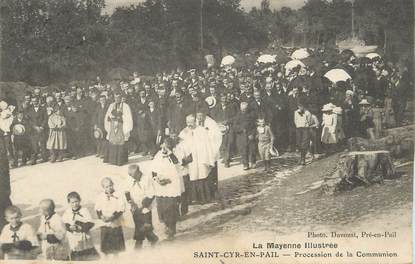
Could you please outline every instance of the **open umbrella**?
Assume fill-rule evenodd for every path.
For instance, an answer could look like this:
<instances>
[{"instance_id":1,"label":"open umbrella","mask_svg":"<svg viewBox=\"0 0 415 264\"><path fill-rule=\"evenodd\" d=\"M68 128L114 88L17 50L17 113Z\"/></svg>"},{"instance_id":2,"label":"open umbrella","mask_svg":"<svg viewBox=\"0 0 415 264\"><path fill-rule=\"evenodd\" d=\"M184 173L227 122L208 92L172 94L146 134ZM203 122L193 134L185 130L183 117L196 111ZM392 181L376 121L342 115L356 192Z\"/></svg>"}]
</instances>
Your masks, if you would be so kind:
<instances>
[{"instance_id":1,"label":"open umbrella","mask_svg":"<svg viewBox=\"0 0 415 264\"><path fill-rule=\"evenodd\" d=\"M221 62L221 67L224 66L228 66L232 65L235 61L235 58L233 56L229 55L228 55L224 57Z\"/></svg>"},{"instance_id":2,"label":"open umbrella","mask_svg":"<svg viewBox=\"0 0 415 264\"><path fill-rule=\"evenodd\" d=\"M276 60L275 56L267 54L263 54L265 55L261 55L257 60L258 63L275 63L276 61Z\"/></svg>"},{"instance_id":3,"label":"open umbrella","mask_svg":"<svg viewBox=\"0 0 415 264\"><path fill-rule=\"evenodd\" d=\"M304 63L299 60L292 60L290 61L285 64L286 74L288 73L295 68L299 66L302 68L305 68L306 67Z\"/></svg>"},{"instance_id":4,"label":"open umbrella","mask_svg":"<svg viewBox=\"0 0 415 264\"><path fill-rule=\"evenodd\" d=\"M325 77L333 83L336 83L340 81L346 81L350 79L351 79L351 77L345 70L341 69L333 69L329 71L323 76Z\"/></svg>"},{"instance_id":5,"label":"open umbrella","mask_svg":"<svg viewBox=\"0 0 415 264\"><path fill-rule=\"evenodd\" d=\"M372 59L377 58L381 58L381 56L377 53L370 53L366 55L367 58Z\"/></svg>"},{"instance_id":6,"label":"open umbrella","mask_svg":"<svg viewBox=\"0 0 415 264\"><path fill-rule=\"evenodd\" d=\"M306 48L302 48L297 50L292 53L291 58L294 60L301 60L309 57L310 55L310 54Z\"/></svg>"}]
</instances>

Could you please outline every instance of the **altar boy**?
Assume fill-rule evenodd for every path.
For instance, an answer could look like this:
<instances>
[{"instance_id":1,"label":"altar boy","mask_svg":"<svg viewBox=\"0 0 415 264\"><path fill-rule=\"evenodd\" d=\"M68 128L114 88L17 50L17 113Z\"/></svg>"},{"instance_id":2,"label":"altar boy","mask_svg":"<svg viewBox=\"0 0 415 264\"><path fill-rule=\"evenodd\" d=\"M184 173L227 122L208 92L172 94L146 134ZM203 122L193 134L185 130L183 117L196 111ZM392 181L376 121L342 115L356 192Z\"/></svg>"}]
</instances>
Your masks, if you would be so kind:
<instances>
[{"instance_id":1,"label":"altar boy","mask_svg":"<svg viewBox=\"0 0 415 264\"><path fill-rule=\"evenodd\" d=\"M125 242L122 228L123 214L125 210L125 204L122 196L115 192L114 184L111 178L106 177L101 180L101 185L103 189L103 193L100 193L96 201L95 208L99 219L102 220L103 224L100 228L101 232L101 251L107 255L116 255L121 252L125 251Z\"/></svg>"},{"instance_id":2,"label":"altar boy","mask_svg":"<svg viewBox=\"0 0 415 264\"><path fill-rule=\"evenodd\" d=\"M0 236L0 242L2 251L5 256L5 259L9 259L30 260L36 259L36 249L38 246L38 242L32 227L29 225L21 221L22 214L20 209L15 206L11 206L5 209L5 218L8 223L3 229Z\"/></svg>"},{"instance_id":3,"label":"altar boy","mask_svg":"<svg viewBox=\"0 0 415 264\"><path fill-rule=\"evenodd\" d=\"M90 231L94 224L91 216L88 209L81 206L81 199L80 195L76 192L70 192L67 196L67 200L70 206L64 213L62 218L64 222L67 231L67 235L70 247L71 253L70 253L72 261L88 261L95 260L99 259L99 255L94 246Z\"/></svg>"},{"instance_id":4,"label":"altar boy","mask_svg":"<svg viewBox=\"0 0 415 264\"><path fill-rule=\"evenodd\" d=\"M40 202L40 211L41 215L40 224L38 231L38 237L42 244L42 252L47 260L69 260L69 247L68 242L66 236L66 231L65 226L61 218L55 211L55 204L53 200L49 199L45 199Z\"/></svg>"}]
</instances>

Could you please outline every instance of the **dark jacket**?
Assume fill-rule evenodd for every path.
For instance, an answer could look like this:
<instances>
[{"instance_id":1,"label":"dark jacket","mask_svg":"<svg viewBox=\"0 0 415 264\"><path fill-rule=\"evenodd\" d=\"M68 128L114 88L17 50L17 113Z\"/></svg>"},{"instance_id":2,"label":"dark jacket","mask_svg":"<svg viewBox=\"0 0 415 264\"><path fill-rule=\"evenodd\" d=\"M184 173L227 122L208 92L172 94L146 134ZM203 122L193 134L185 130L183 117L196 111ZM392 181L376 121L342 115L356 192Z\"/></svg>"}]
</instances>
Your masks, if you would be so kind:
<instances>
[{"instance_id":1,"label":"dark jacket","mask_svg":"<svg viewBox=\"0 0 415 264\"><path fill-rule=\"evenodd\" d=\"M40 127L44 128L42 129L47 129L48 125L48 117L46 111L47 110L43 107L39 107L37 112L33 106L29 108L29 110L27 114L27 117L30 122L31 128Z\"/></svg>"}]
</instances>

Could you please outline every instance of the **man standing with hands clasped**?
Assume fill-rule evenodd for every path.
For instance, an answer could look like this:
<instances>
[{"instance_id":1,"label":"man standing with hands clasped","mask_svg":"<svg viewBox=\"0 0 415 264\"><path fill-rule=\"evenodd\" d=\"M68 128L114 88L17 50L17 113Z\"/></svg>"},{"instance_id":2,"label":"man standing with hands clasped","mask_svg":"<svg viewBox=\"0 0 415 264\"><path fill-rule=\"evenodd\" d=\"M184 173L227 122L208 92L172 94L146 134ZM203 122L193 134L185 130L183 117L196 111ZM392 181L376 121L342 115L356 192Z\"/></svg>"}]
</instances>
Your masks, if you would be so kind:
<instances>
[{"instance_id":1,"label":"man standing with hands clasped","mask_svg":"<svg viewBox=\"0 0 415 264\"><path fill-rule=\"evenodd\" d=\"M144 241L146 238L153 246L159 239L153 231L152 218L151 206L154 196L154 188L152 179L143 174L138 165L133 164L128 167L128 182L127 191L125 192L125 196L130 208L133 218L135 226L134 238L135 242L135 249L141 249Z\"/></svg>"}]
</instances>

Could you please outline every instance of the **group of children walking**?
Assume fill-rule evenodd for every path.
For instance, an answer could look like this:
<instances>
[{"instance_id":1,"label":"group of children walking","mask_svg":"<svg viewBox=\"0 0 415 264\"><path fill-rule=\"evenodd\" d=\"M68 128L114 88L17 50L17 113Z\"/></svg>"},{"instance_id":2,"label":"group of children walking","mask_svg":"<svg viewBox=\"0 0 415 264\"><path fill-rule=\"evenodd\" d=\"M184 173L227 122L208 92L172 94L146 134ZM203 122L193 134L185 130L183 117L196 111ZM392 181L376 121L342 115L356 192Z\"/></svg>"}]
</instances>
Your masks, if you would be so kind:
<instances>
[{"instance_id":1,"label":"group of children walking","mask_svg":"<svg viewBox=\"0 0 415 264\"><path fill-rule=\"evenodd\" d=\"M17 206L9 206L5 211L5 217L8 224L4 226L0 236L1 253L5 259L11 259L30 260L37 259L40 254L47 260L57 260L88 261L97 260L101 257L94 245L94 241L91 235L91 229L94 227L95 223L88 209L82 206L80 195L76 192L70 192L67 196L68 207L61 216L56 213L55 208L55 202L51 199L45 199L41 201L39 205L40 217L40 224L36 233L30 224L22 222L22 212ZM103 190L99 195L95 204L95 211L101 223L99 228L101 237L100 250L104 256L114 256L126 250L122 226L123 222L123 216L127 202L123 195L119 195L114 189L113 181L109 178L105 178L100 182Z\"/></svg>"},{"instance_id":2,"label":"group of children walking","mask_svg":"<svg viewBox=\"0 0 415 264\"><path fill-rule=\"evenodd\" d=\"M22 222L22 212L17 206L9 206L5 211L5 217L8 224L4 226L0 236L1 251L5 259L17 259L30 260L37 259L39 254L43 254L44 258L48 260L95 260L99 258L99 255L95 248L91 238L90 231L94 224L91 216L88 210L81 206L81 199L79 193L72 192L67 195L67 200L70 206L61 216L56 213L54 200L49 199L45 199L41 201L39 205L40 217L40 224L36 233L30 224Z\"/></svg>"}]
</instances>

